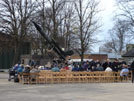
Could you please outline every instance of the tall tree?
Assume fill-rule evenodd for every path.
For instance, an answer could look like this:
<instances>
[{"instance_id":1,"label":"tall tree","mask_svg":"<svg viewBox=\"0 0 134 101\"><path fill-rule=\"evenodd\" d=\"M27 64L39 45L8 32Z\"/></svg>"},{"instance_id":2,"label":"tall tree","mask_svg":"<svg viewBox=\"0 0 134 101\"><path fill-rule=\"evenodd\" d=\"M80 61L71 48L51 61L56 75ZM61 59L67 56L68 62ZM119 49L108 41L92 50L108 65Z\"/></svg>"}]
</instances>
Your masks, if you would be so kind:
<instances>
[{"instance_id":1,"label":"tall tree","mask_svg":"<svg viewBox=\"0 0 134 101\"><path fill-rule=\"evenodd\" d=\"M122 54L124 50L126 42L127 36L126 38L127 34L128 27L127 23L124 22L126 21L117 20L115 23L114 27L113 28L109 30L110 38L109 39L104 45L102 49L104 50L102 51L109 52L114 52L120 54Z\"/></svg>"},{"instance_id":2,"label":"tall tree","mask_svg":"<svg viewBox=\"0 0 134 101\"><path fill-rule=\"evenodd\" d=\"M36 8L33 2L33 0L1 0L0 5L0 23L1 21L0 26L0 28L6 33L10 34L12 37L14 41L14 45L13 47L15 51L14 62L15 63L17 63L19 59L21 50L22 43L24 40L24 39L29 32L29 29L28 31L31 22L30 21L32 17L32 15L33 15Z\"/></svg>"},{"instance_id":3,"label":"tall tree","mask_svg":"<svg viewBox=\"0 0 134 101\"><path fill-rule=\"evenodd\" d=\"M48 1L47 4L50 5L46 7L49 8L49 9L50 10L46 9L47 16L51 19L51 28L49 29L51 32L52 37L55 39L57 39L58 35L58 28L64 18L61 18L60 21L58 20L63 10L66 3L66 0L46 0Z\"/></svg>"},{"instance_id":4,"label":"tall tree","mask_svg":"<svg viewBox=\"0 0 134 101\"><path fill-rule=\"evenodd\" d=\"M100 27L100 25L98 23L97 15L100 11L98 7L99 5L99 1L95 0L76 0L74 4L77 16L78 16L77 21L77 26L76 24L78 32L78 37L76 37L80 40L77 42L80 42L80 47L78 48L80 48L78 52L81 58L81 62L83 62L84 54L87 50L95 41L95 39L94 38L97 31Z\"/></svg>"},{"instance_id":5,"label":"tall tree","mask_svg":"<svg viewBox=\"0 0 134 101\"><path fill-rule=\"evenodd\" d=\"M129 37L130 37L134 38L134 33L133 35L134 31L134 0L116 0L117 2L118 9L117 18L121 20L126 22L127 24L128 22L128 30L129 34L128 32Z\"/></svg>"},{"instance_id":6,"label":"tall tree","mask_svg":"<svg viewBox=\"0 0 134 101\"><path fill-rule=\"evenodd\" d=\"M41 0L43 1L38 1L38 2L40 5L38 12L38 16L39 15L36 20L36 22L40 22L40 24L44 30L45 34L49 36L50 38L54 38L58 44L67 50L71 47L70 46L72 40L71 40L72 28L74 17L73 3L71 2L66 2L66 0ZM41 43L44 44L43 40ZM46 43L45 44L46 46Z\"/></svg>"}]
</instances>

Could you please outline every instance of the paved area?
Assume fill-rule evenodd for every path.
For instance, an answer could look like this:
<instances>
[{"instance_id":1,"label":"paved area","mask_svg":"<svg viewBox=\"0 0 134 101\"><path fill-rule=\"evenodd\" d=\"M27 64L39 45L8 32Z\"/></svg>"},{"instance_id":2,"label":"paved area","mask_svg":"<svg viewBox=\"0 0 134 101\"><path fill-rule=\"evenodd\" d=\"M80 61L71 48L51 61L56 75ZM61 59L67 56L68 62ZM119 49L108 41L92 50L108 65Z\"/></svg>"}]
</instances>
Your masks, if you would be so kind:
<instances>
[{"instance_id":1,"label":"paved area","mask_svg":"<svg viewBox=\"0 0 134 101\"><path fill-rule=\"evenodd\" d=\"M25 85L12 82L8 82L7 77L8 79L8 75L3 73L0 73L0 101L134 101L134 84L130 83L109 83L105 84L103 83L99 83L93 84L95 83L77 84L50 84L44 85L46 84L39 85L41 84L35 85Z\"/></svg>"}]
</instances>

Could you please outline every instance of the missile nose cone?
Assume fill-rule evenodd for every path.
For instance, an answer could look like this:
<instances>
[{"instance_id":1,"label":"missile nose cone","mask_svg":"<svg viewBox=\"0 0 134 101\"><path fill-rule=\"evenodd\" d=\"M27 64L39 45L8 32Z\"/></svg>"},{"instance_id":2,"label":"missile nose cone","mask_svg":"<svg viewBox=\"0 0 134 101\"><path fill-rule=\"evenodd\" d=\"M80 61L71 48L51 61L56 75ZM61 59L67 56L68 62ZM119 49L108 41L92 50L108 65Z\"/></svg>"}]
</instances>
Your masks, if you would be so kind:
<instances>
[{"instance_id":1,"label":"missile nose cone","mask_svg":"<svg viewBox=\"0 0 134 101\"><path fill-rule=\"evenodd\" d=\"M37 30L40 31L41 29L41 27L33 21L33 23Z\"/></svg>"}]
</instances>

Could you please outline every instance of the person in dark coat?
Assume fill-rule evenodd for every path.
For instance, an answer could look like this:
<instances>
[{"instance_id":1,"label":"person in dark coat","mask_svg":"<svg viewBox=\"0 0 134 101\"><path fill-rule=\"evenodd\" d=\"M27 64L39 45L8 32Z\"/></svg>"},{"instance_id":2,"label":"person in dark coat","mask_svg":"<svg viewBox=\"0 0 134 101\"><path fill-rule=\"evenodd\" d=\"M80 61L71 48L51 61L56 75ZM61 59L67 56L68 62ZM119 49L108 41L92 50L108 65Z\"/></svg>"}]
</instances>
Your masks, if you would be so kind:
<instances>
[{"instance_id":1,"label":"person in dark coat","mask_svg":"<svg viewBox=\"0 0 134 101\"><path fill-rule=\"evenodd\" d=\"M87 71L89 69L90 65L89 61L86 61L83 65L84 72L85 71Z\"/></svg>"},{"instance_id":2,"label":"person in dark coat","mask_svg":"<svg viewBox=\"0 0 134 101\"><path fill-rule=\"evenodd\" d=\"M132 76L132 84L134 80L134 60L131 64Z\"/></svg>"},{"instance_id":3,"label":"person in dark coat","mask_svg":"<svg viewBox=\"0 0 134 101\"><path fill-rule=\"evenodd\" d=\"M84 67L80 64L79 67L79 71L84 71Z\"/></svg>"},{"instance_id":4,"label":"person in dark coat","mask_svg":"<svg viewBox=\"0 0 134 101\"><path fill-rule=\"evenodd\" d=\"M101 64L99 60L97 59L95 62L95 67L97 67L97 65L101 66Z\"/></svg>"},{"instance_id":5,"label":"person in dark coat","mask_svg":"<svg viewBox=\"0 0 134 101\"><path fill-rule=\"evenodd\" d=\"M104 72L107 67L111 67L111 63L109 59L107 59L103 64L102 66L104 70Z\"/></svg>"},{"instance_id":6,"label":"person in dark coat","mask_svg":"<svg viewBox=\"0 0 134 101\"><path fill-rule=\"evenodd\" d=\"M119 64L117 59L115 59L111 66L112 70L116 72L118 71L118 64Z\"/></svg>"},{"instance_id":7,"label":"person in dark coat","mask_svg":"<svg viewBox=\"0 0 134 101\"><path fill-rule=\"evenodd\" d=\"M127 65L126 61L123 59L121 59L118 63L118 70L122 70L123 65Z\"/></svg>"},{"instance_id":8,"label":"person in dark coat","mask_svg":"<svg viewBox=\"0 0 134 101\"><path fill-rule=\"evenodd\" d=\"M123 64L127 65L126 61L124 59L120 59L122 60L120 61L123 66Z\"/></svg>"},{"instance_id":9,"label":"person in dark coat","mask_svg":"<svg viewBox=\"0 0 134 101\"><path fill-rule=\"evenodd\" d=\"M93 66L96 67L96 64L94 60L92 60L90 64L91 69Z\"/></svg>"}]
</instances>

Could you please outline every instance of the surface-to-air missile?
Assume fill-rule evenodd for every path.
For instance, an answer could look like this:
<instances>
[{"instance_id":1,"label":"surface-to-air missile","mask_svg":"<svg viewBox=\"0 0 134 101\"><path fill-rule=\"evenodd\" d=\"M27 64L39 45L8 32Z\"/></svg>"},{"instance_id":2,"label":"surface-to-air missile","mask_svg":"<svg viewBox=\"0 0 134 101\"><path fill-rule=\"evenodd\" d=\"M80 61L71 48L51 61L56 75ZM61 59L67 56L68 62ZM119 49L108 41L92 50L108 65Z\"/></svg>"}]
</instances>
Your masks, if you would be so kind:
<instances>
[{"instance_id":1,"label":"surface-to-air missile","mask_svg":"<svg viewBox=\"0 0 134 101\"><path fill-rule=\"evenodd\" d=\"M40 26L34 22L33 23L34 25L38 31L41 35L46 41L50 46L51 47L52 47L54 52L57 53L57 54L61 60L62 59L64 62L66 57L66 56L70 56L75 52L71 51L66 51L66 52L62 50L59 46L55 41L53 38L47 38L49 37L45 34Z\"/></svg>"}]
</instances>

